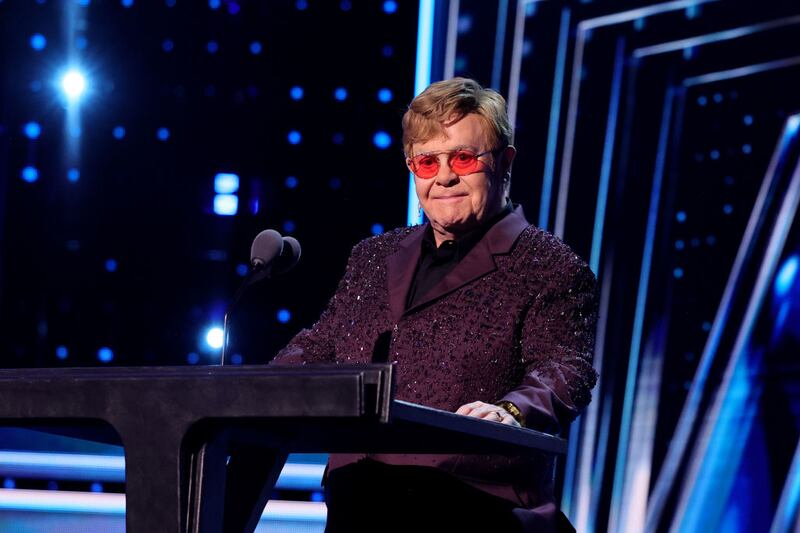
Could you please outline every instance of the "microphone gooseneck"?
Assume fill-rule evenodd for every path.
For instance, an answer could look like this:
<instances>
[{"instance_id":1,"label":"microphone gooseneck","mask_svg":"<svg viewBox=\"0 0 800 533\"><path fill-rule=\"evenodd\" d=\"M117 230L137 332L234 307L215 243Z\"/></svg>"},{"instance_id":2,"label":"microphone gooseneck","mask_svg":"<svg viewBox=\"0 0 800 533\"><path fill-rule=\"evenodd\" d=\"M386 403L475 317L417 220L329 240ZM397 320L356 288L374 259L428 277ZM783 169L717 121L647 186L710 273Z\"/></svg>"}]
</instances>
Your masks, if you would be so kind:
<instances>
[{"instance_id":1,"label":"microphone gooseneck","mask_svg":"<svg viewBox=\"0 0 800 533\"><path fill-rule=\"evenodd\" d=\"M300 243L294 237L282 237L280 233L272 229L268 229L258 233L251 246L251 268L226 309L223 320L223 341L220 364L225 365L229 336L229 315L249 287L256 283L273 275L285 273L295 266L299 260L301 253Z\"/></svg>"}]
</instances>

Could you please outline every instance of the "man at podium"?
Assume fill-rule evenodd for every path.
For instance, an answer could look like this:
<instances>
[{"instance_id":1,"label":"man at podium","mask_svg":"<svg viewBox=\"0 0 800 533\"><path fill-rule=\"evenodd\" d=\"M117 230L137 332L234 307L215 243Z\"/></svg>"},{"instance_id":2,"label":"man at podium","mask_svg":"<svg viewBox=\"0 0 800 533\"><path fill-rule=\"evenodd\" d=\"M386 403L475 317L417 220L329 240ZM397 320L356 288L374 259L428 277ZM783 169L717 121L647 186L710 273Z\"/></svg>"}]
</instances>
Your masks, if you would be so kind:
<instances>
[{"instance_id":1,"label":"man at podium","mask_svg":"<svg viewBox=\"0 0 800 533\"><path fill-rule=\"evenodd\" d=\"M432 84L412 101L403 118L403 139L407 168L413 173L419 204L428 221L420 226L398 228L355 245L339 286L317 323L299 333L273 360L281 364L394 362L396 374L396 398L496 423L520 425L554 434L561 433L589 402L597 376L592 364L597 299L595 278L584 261L553 235L528 223L521 207L510 201L512 165L516 152L503 96L469 79L457 78ZM329 531L553 531L570 526L554 504L551 460L545 457L385 454L332 454L325 479Z\"/></svg>"}]
</instances>

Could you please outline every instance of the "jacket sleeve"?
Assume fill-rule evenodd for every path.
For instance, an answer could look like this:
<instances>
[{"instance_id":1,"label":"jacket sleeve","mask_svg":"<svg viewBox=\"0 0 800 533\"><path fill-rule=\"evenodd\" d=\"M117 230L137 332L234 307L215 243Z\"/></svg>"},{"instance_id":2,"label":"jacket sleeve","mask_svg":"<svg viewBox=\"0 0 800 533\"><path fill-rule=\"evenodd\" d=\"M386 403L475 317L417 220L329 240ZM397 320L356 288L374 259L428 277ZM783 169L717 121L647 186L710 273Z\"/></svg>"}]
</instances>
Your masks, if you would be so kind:
<instances>
[{"instance_id":1,"label":"jacket sleeve","mask_svg":"<svg viewBox=\"0 0 800 533\"><path fill-rule=\"evenodd\" d=\"M554 434L564 431L591 400L591 390L597 381L597 374L592 365L597 314L596 278L587 265L580 263L564 276L564 281L551 283L550 288L537 295L533 300L523 320L519 345L526 374L521 383L499 401L510 401L518 407L525 419L526 427Z\"/></svg>"},{"instance_id":2,"label":"jacket sleeve","mask_svg":"<svg viewBox=\"0 0 800 533\"><path fill-rule=\"evenodd\" d=\"M333 363L336 359L335 339L346 332L348 325L347 310L351 308L350 301L355 291L354 287L358 279L357 269L358 261L364 245L360 242L353 250L348 261L345 273L339 283L336 291L316 323L309 329L303 329L272 359L271 364L288 364Z\"/></svg>"}]
</instances>

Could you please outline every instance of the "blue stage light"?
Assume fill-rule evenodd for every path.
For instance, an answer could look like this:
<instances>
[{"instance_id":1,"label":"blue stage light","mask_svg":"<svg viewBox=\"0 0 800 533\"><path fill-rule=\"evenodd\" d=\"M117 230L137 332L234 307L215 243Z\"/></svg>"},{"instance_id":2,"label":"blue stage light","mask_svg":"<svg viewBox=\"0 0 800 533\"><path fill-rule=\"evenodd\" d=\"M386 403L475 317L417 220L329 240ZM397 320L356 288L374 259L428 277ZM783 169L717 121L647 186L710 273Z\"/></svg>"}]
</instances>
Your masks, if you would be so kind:
<instances>
[{"instance_id":1,"label":"blue stage light","mask_svg":"<svg viewBox=\"0 0 800 533\"><path fill-rule=\"evenodd\" d=\"M288 323L291 319L291 314L289 310L285 309L280 309L277 313L277 320L281 323Z\"/></svg>"},{"instance_id":2,"label":"blue stage light","mask_svg":"<svg viewBox=\"0 0 800 533\"><path fill-rule=\"evenodd\" d=\"M165 0L165 4L168 8L172 8L175 7L176 3L176 0Z\"/></svg>"},{"instance_id":3,"label":"blue stage light","mask_svg":"<svg viewBox=\"0 0 800 533\"><path fill-rule=\"evenodd\" d=\"M217 194L230 194L238 192L240 180L238 175L233 173L219 173L215 175L214 182L214 189Z\"/></svg>"},{"instance_id":4,"label":"blue stage light","mask_svg":"<svg viewBox=\"0 0 800 533\"><path fill-rule=\"evenodd\" d=\"M75 168L70 168L67 172L67 180L73 183L77 182L80 178L80 173L79 169Z\"/></svg>"},{"instance_id":5,"label":"blue stage light","mask_svg":"<svg viewBox=\"0 0 800 533\"><path fill-rule=\"evenodd\" d=\"M105 263L105 267L106 271L114 273L117 270L118 264L116 260L112 258L108 258Z\"/></svg>"},{"instance_id":6,"label":"blue stage light","mask_svg":"<svg viewBox=\"0 0 800 533\"><path fill-rule=\"evenodd\" d=\"M35 93L40 91L42 87L42 85L41 81L37 80L33 80L30 84L30 90Z\"/></svg>"},{"instance_id":7,"label":"blue stage light","mask_svg":"<svg viewBox=\"0 0 800 533\"><path fill-rule=\"evenodd\" d=\"M783 297L788 294L797 277L798 269L800 269L800 256L796 255L791 255L784 263L779 270L774 283L774 290L777 297Z\"/></svg>"},{"instance_id":8,"label":"blue stage light","mask_svg":"<svg viewBox=\"0 0 800 533\"><path fill-rule=\"evenodd\" d=\"M121 126L117 126L112 129L112 134L115 138L119 140L125 137L126 133L125 127Z\"/></svg>"},{"instance_id":9,"label":"blue stage light","mask_svg":"<svg viewBox=\"0 0 800 533\"><path fill-rule=\"evenodd\" d=\"M200 359L199 354L195 353L196 352L192 352L187 355L187 363L194 365L198 363Z\"/></svg>"},{"instance_id":10,"label":"blue stage light","mask_svg":"<svg viewBox=\"0 0 800 533\"><path fill-rule=\"evenodd\" d=\"M77 49L82 50L86 49L88 45L88 39L84 36L78 36L75 41L75 45Z\"/></svg>"},{"instance_id":11,"label":"blue stage light","mask_svg":"<svg viewBox=\"0 0 800 533\"><path fill-rule=\"evenodd\" d=\"M332 139L333 144L337 145L341 145L345 142L344 134L340 132L337 132L333 134Z\"/></svg>"},{"instance_id":12,"label":"blue stage light","mask_svg":"<svg viewBox=\"0 0 800 533\"><path fill-rule=\"evenodd\" d=\"M157 131L157 138L162 141L165 141L169 139L170 135L170 131L168 128L164 127L160 127Z\"/></svg>"},{"instance_id":13,"label":"blue stage light","mask_svg":"<svg viewBox=\"0 0 800 533\"><path fill-rule=\"evenodd\" d=\"M251 54L255 55L259 55L262 51L262 44L258 41L253 41L250 45L250 50Z\"/></svg>"},{"instance_id":14,"label":"blue stage light","mask_svg":"<svg viewBox=\"0 0 800 533\"><path fill-rule=\"evenodd\" d=\"M678 250L683 250L685 247L685 242L682 240L676 240L675 243L675 248Z\"/></svg>"},{"instance_id":15,"label":"blue stage light","mask_svg":"<svg viewBox=\"0 0 800 533\"><path fill-rule=\"evenodd\" d=\"M337 177L331 177L329 181L329 185L332 190L337 190L341 188L342 184L341 179Z\"/></svg>"},{"instance_id":16,"label":"blue stage light","mask_svg":"<svg viewBox=\"0 0 800 533\"><path fill-rule=\"evenodd\" d=\"M687 214L683 211L678 211L676 214L676 220L680 223L681 223L685 222L687 218Z\"/></svg>"},{"instance_id":17,"label":"blue stage light","mask_svg":"<svg viewBox=\"0 0 800 533\"><path fill-rule=\"evenodd\" d=\"M673 275L676 279L680 279L683 277L684 273L683 269L681 268L675 268L673 271Z\"/></svg>"},{"instance_id":18,"label":"blue stage light","mask_svg":"<svg viewBox=\"0 0 800 533\"><path fill-rule=\"evenodd\" d=\"M752 151L752 146L749 144L744 144L742 147L742 152L745 154L750 154Z\"/></svg>"},{"instance_id":19,"label":"blue stage light","mask_svg":"<svg viewBox=\"0 0 800 533\"><path fill-rule=\"evenodd\" d=\"M288 133L287 138L289 143L293 145L295 145L299 144L302 140L302 136L300 132L295 130L293 130Z\"/></svg>"},{"instance_id":20,"label":"blue stage light","mask_svg":"<svg viewBox=\"0 0 800 533\"><path fill-rule=\"evenodd\" d=\"M710 154L709 154L711 159L714 160L718 160L720 156L720 151L715 149L716 150L711 150Z\"/></svg>"},{"instance_id":21,"label":"blue stage light","mask_svg":"<svg viewBox=\"0 0 800 533\"><path fill-rule=\"evenodd\" d=\"M221 5L221 1L219 0L209 0L208 3L210 9L214 10L218 9Z\"/></svg>"},{"instance_id":22,"label":"blue stage light","mask_svg":"<svg viewBox=\"0 0 800 533\"><path fill-rule=\"evenodd\" d=\"M90 486L90 491L93 492L98 493L103 492L103 485L99 482L93 482Z\"/></svg>"},{"instance_id":23,"label":"blue stage light","mask_svg":"<svg viewBox=\"0 0 800 533\"><path fill-rule=\"evenodd\" d=\"M313 502L324 502L324 493L321 491L313 491L311 494L310 500Z\"/></svg>"},{"instance_id":24,"label":"blue stage light","mask_svg":"<svg viewBox=\"0 0 800 533\"><path fill-rule=\"evenodd\" d=\"M304 95L304 91L302 87L298 86L293 86L290 90L290 97L294 100L298 101L302 99Z\"/></svg>"},{"instance_id":25,"label":"blue stage light","mask_svg":"<svg viewBox=\"0 0 800 533\"><path fill-rule=\"evenodd\" d=\"M371 231L373 235L379 235L383 233L384 233L384 226L378 223L372 224Z\"/></svg>"},{"instance_id":26,"label":"blue stage light","mask_svg":"<svg viewBox=\"0 0 800 533\"><path fill-rule=\"evenodd\" d=\"M243 357L242 355L238 353L234 353L231 357L231 363L234 365L241 365L243 362Z\"/></svg>"},{"instance_id":27,"label":"blue stage light","mask_svg":"<svg viewBox=\"0 0 800 533\"><path fill-rule=\"evenodd\" d=\"M207 330L205 337L206 342L209 347L215 350L222 348L223 344L223 337L224 333L222 328L217 326L213 326Z\"/></svg>"},{"instance_id":28,"label":"blue stage light","mask_svg":"<svg viewBox=\"0 0 800 533\"><path fill-rule=\"evenodd\" d=\"M748 126L753 124L753 116L748 114L743 117L743 121L745 125L749 125Z\"/></svg>"},{"instance_id":29,"label":"blue stage light","mask_svg":"<svg viewBox=\"0 0 800 533\"><path fill-rule=\"evenodd\" d=\"M392 141L391 136L387 132L383 131L377 131L373 137L373 142L377 148L382 149L386 149L391 145Z\"/></svg>"},{"instance_id":30,"label":"blue stage light","mask_svg":"<svg viewBox=\"0 0 800 533\"><path fill-rule=\"evenodd\" d=\"M62 345L60 345L56 347L55 353L56 357L60 360L63 360L67 358L69 353L67 347Z\"/></svg>"},{"instance_id":31,"label":"blue stage light","mask_svg":"<svg viewBox=\"0 0 800 533\"><path fill-rule=\"evenodd\" d=\"M218 51L219 47L218 43L212 40L207 43L207 51L212 54L216 53Z\"/></svg>"},{"instance_id":32,"label":"blue stage light","mask_svg":"<svg viewBox=\"0 0 800 533\"><path fill-rule=\"evenodd\" d=\"M393 0L385 0L383 4L383 11L388 14L392 14L396 12L398 7L397 1Z\"/></svg>"},{"instance_id":33,"label":"blue stage light","mask_svg":"<svg viewBox=\"0 0 800 533\"><path fill-rule=\"evenodd\" d=\"M286 220L283 224L283 229L284 233L291 233L295 231L296 227L296 225L294 221L290 220Z\"/></svg>"},{"instance_id":34,"label":"blue stage light","mask_svg":"<svg viewBox=\"0 0 800 533\"><path fill-rule=\"evenodd\" d=\"M229 14L234 15L238 14L241 8L240 7L238 3L232 1L228 3L227 7Z\"/></svg>"},{"instance_id":35,"label":"blue stage light","mask_svg":"<svg viewBox=\"0 0 800 533\"><path fill-rule=\"evenodd\" d=\"M16 487L15 480L12 478L5 478L3 482L3 488L8 489L13 489Z\"/></svg>"},{"instance_id":36,"label":"blue stage light","mask_svg":"<svg viewBox=\"0 0 800 533\"><path fill-rule=\"evenodd\" d=\"M352 4L350 0L342 0L340 3L340 9L343 11L350 11L352 7Z\"/></svg>"},{"instance_id":37,"label":"blue stage light","mask_svg":"<svg viewBox=\"0 0 800 533\"><path fill-rule=\"evenodd\" d=\"M215 214L223 216L229 216L236 215L238 208L238 197L233 194L217 194L214 198L213 210Z\"/></svg>"},{"instance_id":38,"label":"blue stage light","mask_svg":"<svg viewBox=\"0 0 800 533\"><path fill-rule=\"evenodd\" d=\"M300 10L304 10L308 8L308 5L307 0L296 0L295 5L296 9Z\"/></svg>"},{"instance_id":39,"label":"blue stage light","mask_svg":"<svg viewBox=\"0 0 800 533\"><path fill-rule=\"evenodd\" d=\"M68 100L73 101L77 101L85 92L87 83L83 74L79 71L75 69L69 69L63 76L61 80L61 86Z\"/></svg>"},{"instance_id":40,"label":"blue stage light","mask_svg":"<svg viewBox=\"0 0 800 533\"><path fill-rule=\"evenodd\" d=\"M35 121L31 121L24 125L24 132L26 136L30 139L36 139L40 136L41 132L41 128L39 124Z\"/></svg>"},{"instance_id":41,"label":"blue stage light","mask_svg":"<svg viewBox=\"0 0 800 533\"><path fill-rule=\"evenodd\" d=\"M394 50L393 46L387 44L387 45L383 46L382 51L382 55L385 57L392 57L394 54Z\"/></svg>"},{"instance_id":42,"label":"blue stage light","mask_svg":"<svg viewBox=\"0 0 800 533\"><path fill-rule=\"evenodd\" d=\"M99 361L105 363L109 362L113 360L114 356L113 350L107 347L101 347L97 353L97 357Z\"/></svg>"},{"instance_id":43,"label":"blue stage light","mask_svg":"<svg viewBox=\"0 0 800 533\"><path fill-rule=\"evenodd\" d=\"M339 87L335 89L334 94L334 98L339 101L343 101L347 99L348 93L347 89L343 87Z\"/></svg>"},{"instance_id":44,"label":"blue stage light","mask_svg":"<svg viewBox=\"0 0 800 533\"><path fill-rule=\"evenodd\" d=\"M27 166L22 169L21 174L21 178L28 183L32 183L38 180L39 176L38 170L32 166Z\"/></svg>"},{"instance_id":45,"label":"blue stage light","mask_svg":"<svg viewBox=\"0 0 800 533\"><path fill-rule=\"evenodd\" d=\"M236 270L237 276L238 274L241 278L247 275L249 269L247 265L242 263L237 265Z\"/></svg>"},{"instance_id":46,"label":"blue stage light","mask_svg":"<svg viewBox=\"0 0 800 533\"><path fill-rule=\"evenodd\" d=\"M39 51L43 50L46 46L47 42L46 38L40 33L36 33L31 36L30 41L30 45L34 50Z\"/></svg>"},{"instance_id":47,"label":"blue stage light","mask_svg":"<svg viewBox=\"0 0 800 533\"><path fill-rule=\"evenodd\" d=\"M698 105L703 106L705 106L707 103L707 97L703 96L699 96L697 100Z\"/></svg>"},{"instance_id":48,"label":"blue stage light","mask_svg":"<svg viewBox=\"0 0 800 533\"><path fill-rule=\"evenodd\" d=\"M298 183L298 179L294 176L288 176L285 180L285 186L290 189L293 189L297 187Z\"/></svg>"},{"instance_id":49,"label":"blue stage light","mask_svg":"<svg viewBox=\"0 0 800 533\"><path fill-rule=\"evenodd\" d=\"M392 101L393 95L391 90L387 88L381 88L378 92L378 100L383 103L388 103Z\"/></svg>"},{"instance_id":50,"label":"blue stage light","mask_svg":"<svg viewBox=\"0 0 800 533\"><path fill-rule=\"evenodd\" d=\"M725 204L723 207L723 213L727 215L728 215L732 214L733 210L733 206L730 204Z\"/></svg>"},{"instance_id":51,"label":"blue stage light","mask_svg":"<svg viewBox=\"0 0 800 533\"><path fill-rule=\"evenodd\" d=\"M170 39L165 39L162 43L162 47L163 51L170 53L174 48L174 42Z\"/></svg>"},{"instance_id":52,"label":"blue stage light","mask_svg":"<svg viewBox=\"0 0 800 533\"><path fill-rule=\"evenodd\" d=\"M134 0L121 0L121 5L126 8L129 8L133 6L134 2Z\"/></svg>"}]
</instances>

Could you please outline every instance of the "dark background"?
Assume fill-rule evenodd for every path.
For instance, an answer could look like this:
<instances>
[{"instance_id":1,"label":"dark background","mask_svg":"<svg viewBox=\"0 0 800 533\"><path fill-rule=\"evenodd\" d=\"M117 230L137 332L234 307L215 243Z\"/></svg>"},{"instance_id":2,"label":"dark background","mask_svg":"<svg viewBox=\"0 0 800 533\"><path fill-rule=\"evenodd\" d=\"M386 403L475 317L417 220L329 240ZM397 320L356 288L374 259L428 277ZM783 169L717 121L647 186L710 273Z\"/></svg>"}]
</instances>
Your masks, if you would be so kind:
<instances>
[{"instance_id":1,"label":"dark background","mask_svg":"<svg viewBox=\"0 0 800 533\"><path fill-rule=\"evenodd\" d=\"M754 531L797 516L797 501L786 499L799 484L800 392L800 285L794 173L798 163L797 135L790 118L800 111L800 7L796 2L727 0L686 2L614 1L435 1L432 80L464 74L507 95L516 131L512 198L523 205L528 219L565 240L597 273L602 297L595 365L601 376L591 405L570 431L571 450L561 472L563 509L581 531L699 530ZM250 290L232 316L233 363L265 363L299 328L311 326L335 288L351 247L361 239L407 223L408 179L402 156L400 118L414 91L419 3L370 1L71 2L5 0L0 5L0 348L3 367L214 364L220 355L204 341L242 279L252 238L267 226L300 239L304 255L294 272ZM89 88L80 105L80 133L73 130L57 79L70 62L81 66ZM222 171L240 176L237 215L214 214L214 176ZM35 182L21 179L27 165L39 171ZM35 33L47 38L43 50L30 45ZM25 134L31 120L42 130L34 139ZM388 146L375 144L378 132L388 135ZM392 92L388 102L377 98L381 88ZM288 142L294 130L302 142Z\"/></svg>"}]
</instances>

